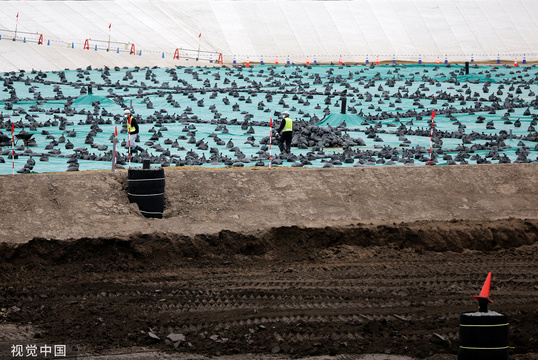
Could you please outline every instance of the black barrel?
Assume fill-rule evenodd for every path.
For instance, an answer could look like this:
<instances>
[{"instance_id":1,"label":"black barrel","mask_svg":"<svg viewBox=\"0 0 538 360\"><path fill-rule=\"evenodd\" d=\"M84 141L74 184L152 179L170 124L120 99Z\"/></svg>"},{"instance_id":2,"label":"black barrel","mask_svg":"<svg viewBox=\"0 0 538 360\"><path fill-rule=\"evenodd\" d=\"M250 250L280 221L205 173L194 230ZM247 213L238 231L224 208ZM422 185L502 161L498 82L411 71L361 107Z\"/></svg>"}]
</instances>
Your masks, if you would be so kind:
<instances>
[{"instance_id":1,"label":"black barrel","mask_svg":"<svg viewBox=\"0 0 538 360\"><path fill-rule=\"evenodd\" d=\"M458 360L508 360L509 350L508 342L509 338L509 315L503 314L498 314L492 315L485 313L460 313L460 322L459 335L460 345L458 353Z\"/></svg>"},{"instance_id":2,"label":"black barrel","mask_svg":"<svg viewBox=\"0 0 538 360\"><path fill-rule=\"evenodd\" d=\"M156 218L161 218L164 210L164 199L165 183L164 168L155 168L153 169L128 169L128 197L130 202L136 202L141 212L145 217Z\"/></svg>"},{"instance_id":3,"label":"black barrel","mask_svg":"<svg viewBox=\"0 0 538 360\"><path fill-rule=\"evenodd\" d=\"M347 100L346 96L342 96L341 101L341 114L346 114L347 108Z\"/></svg>"}]
</instances>

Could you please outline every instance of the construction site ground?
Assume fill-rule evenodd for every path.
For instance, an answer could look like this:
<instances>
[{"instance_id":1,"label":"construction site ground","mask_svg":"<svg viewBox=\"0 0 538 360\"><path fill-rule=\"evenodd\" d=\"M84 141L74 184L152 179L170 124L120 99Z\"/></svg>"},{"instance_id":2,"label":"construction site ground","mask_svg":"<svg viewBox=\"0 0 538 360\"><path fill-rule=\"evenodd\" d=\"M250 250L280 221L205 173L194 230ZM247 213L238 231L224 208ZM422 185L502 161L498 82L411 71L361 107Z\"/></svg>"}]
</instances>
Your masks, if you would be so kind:
<instances>
[{"instance_id":1,"label":"construction site ground","mask_svg":"<svg viewBox=\"0 0 538 360\"><path fill-rule=\"evenodd\" d=\"M94 359L293 359L445 360L457 358L460 313L478 309L475 300L489 271L493 273L490 310L510 314L510 359L524 360L537 359L537 264L538 244L537 173L535 165L513 164L508 166L404 167L388 169L308 170L218 170L166 171L166 210L163 219L144 219L126 196L127 172L107 173L51 174L0 177L0 188L3 206L0 251L0 359L12 359L16 348L26 353L36 345L38 358L54 358L39 352L47 347L65 346L67 358Z\"/></svg>"}]
</instances>

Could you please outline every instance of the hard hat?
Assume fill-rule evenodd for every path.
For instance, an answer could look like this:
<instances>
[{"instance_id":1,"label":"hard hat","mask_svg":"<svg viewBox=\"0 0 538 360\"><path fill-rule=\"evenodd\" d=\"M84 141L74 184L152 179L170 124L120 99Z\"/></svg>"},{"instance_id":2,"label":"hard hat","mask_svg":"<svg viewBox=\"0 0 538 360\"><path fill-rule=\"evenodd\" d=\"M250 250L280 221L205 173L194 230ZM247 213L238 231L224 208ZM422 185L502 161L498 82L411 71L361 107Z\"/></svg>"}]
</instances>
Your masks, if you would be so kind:
<instances>
[{"instance_id":1,"label":"hard hat","mask_svg":"<svg viewBox=\"0 0 538 360\"><path fill-rule=\"evenodd\" d=\"M283 114L284 115L289 115L289 112L288 111L284 111Z\"/></svg>"},{"instance_id":2,"label":"hard hat","mask_svg":"<svg viewBox=\"0 0 538 360\"><path fill-rule=\"evenodd\" d=\"M127 109L124 111L124 115L130 115L130 113L131 113L129 109Z\"/></svg>"}]
</instances>

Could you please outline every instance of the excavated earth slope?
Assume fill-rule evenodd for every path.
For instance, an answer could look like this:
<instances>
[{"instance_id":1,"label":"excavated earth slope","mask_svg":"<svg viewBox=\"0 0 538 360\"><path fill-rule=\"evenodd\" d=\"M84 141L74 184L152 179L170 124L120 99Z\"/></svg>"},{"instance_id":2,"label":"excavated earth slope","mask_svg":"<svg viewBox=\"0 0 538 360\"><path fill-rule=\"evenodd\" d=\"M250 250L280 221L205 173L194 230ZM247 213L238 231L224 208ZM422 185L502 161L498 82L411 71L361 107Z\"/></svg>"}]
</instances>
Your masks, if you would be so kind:
<instances>
[{"instance_id":1,"label":"excavated earth slope","mask_svg":"<svg viewBox=\"0 0 538 360\"><path fill-rule=\"evenodd\" d=\"M26 242L35 237L64 240L73 238L123 236L138 232L146 234L157 232L187 235L214 233L224 230L251 233L281 226L317 227L351 225L361 223L387 224L423 220L488 220L509 218L538 219L538 167L534 164L477 165L476 166L398 167L336 169L288 169L202 170L178 171L174 168L165 168L165 208L164 219L157 220L141 217L136 204L129 204L127 197L127 172L120 172L39 174L26 176L0 176L0 193L2 197L2 225L0 229L0 240L7 242Z\"/></svg>"},{"instance_id":2,"label":"excavated earth slope","mask_svg":"<svg viewBox=\"0 0 538 360\"><path fill-rule=\"evenodd\" d=\"M163 219L145 219L127 198L127 173L79 173L0 176L2 219L0 230L0 358L11 358L13 347L66 345L68 357L95 359L204 359L209 357L227 359L455 359L458 348L459 313L476 310L476 300L488 271L493 273L490 310L510 314L511 359L536 359L538 216L538 171L534 164L332 169L166 170L166 207Z\"/></svg>"}]
</instances>

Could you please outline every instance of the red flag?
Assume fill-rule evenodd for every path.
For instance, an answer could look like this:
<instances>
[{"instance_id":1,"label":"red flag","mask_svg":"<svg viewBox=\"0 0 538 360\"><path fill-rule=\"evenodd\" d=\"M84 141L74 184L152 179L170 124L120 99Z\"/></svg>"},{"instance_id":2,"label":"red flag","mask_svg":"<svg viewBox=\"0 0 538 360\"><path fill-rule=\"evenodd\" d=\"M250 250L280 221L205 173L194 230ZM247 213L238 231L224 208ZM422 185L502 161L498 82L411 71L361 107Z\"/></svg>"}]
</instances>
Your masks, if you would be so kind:
<instances>
[{"instance_id":1,"label":"red flag","mask_svg":"<svg viewBox=\"0 0 538 360\"><path fill-rule=\"evenodd\" d=\"M199 38L201 38L201 32L199 35Z\"/></svg>"},{"instance_id":2,"label":"red flag","mask_svg":"<svg viewBox=\"0 0 538 360\"><path fill-rule=\"evenodd\" d=\"M270 127L272 127L273 126L272 117L270 119Z\"/></svg>"},{"instance_id":3,"label":"red flag","mask_svg":"<svg viewBox=\"0 0 538 360\"><path fill-rule=\"evenodd\" d=\"M433 120L436 115L435 110L432 111L431 120Z\"/></svg>"},{"instance_id":4,"label":"red flag","mask_svg":"<svg viewBox=\"0 0 538 360\"><path fill-rule=\"evenodd\" d=\"M115 136L117 137L118 136L117 127L116 125L115 130Z\"/></svg>"},{"instance_id":5,"label":"red flag","mask_svg":"<svg viewBox=\"0 0 538 360\"><path fill-rule=\"evenodd\" d=\"M14 124L12 121L12 126L11 135L15 134L14 133Z\"/></svg>"},{"instance_id":6,"label":"red flag","mask_svg":"<svg viewBox=\"0 0 538 360\"><path fill-rule=\"evenodd\" d=\"M19 12L17 12L17 16L16 17L18 21L19 13Z\"/></svg>"},{"instance_id":7,"label":"red flag","mask_svg":"<svg viewBox=\"0 0 538 360\"><path fill-rule=\"evenodd\" d=\"M109 29L111 29L111 22L109 25Z\"/></svg>"}]
</instances>

